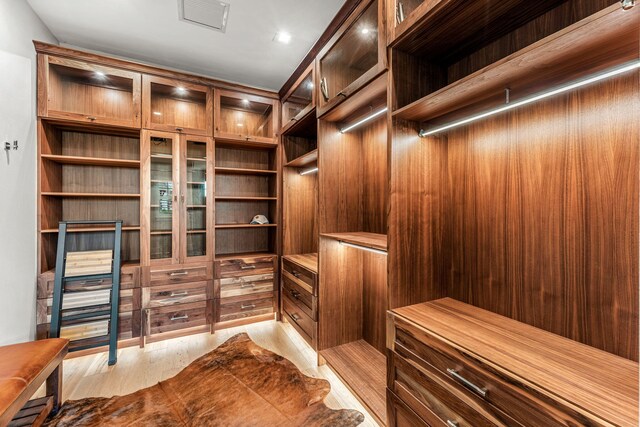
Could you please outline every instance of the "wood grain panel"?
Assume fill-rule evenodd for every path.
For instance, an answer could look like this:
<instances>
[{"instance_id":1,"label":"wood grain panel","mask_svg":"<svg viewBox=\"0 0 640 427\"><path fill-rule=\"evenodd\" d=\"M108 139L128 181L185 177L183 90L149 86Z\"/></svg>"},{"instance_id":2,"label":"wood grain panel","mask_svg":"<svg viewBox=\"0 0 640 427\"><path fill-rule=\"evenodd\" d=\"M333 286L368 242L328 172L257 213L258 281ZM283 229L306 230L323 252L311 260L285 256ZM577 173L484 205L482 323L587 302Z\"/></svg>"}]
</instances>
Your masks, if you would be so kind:
<instances>
[{"instance_id":1,"label":"wood grain panel","mask_svg":"<svg viewBox=\"0 0 640 427\"><path fill-rule=\"evenodd\" d=\"M631 112L640 109L639 75L635 73L452 132L448 135L451 238L450 295L458 299L633 360L638 360L638 210L639 146L640 125Z\"/></svg>"},{"instance_id":2,"label":"wood grain panel","mask_svg":"<svg viewBox=\"0 0 640 427\"><path fill-rule=\"evenodd\" d=\"M367 252L362 257L363 282L362 291L363 319L363 339L381 353L385 353L386 323L387 297L387 257L383 255Z\"/></svg>"},{"instance_id":3,"label":"wood grain panel","mask_svg":"<svg viewBox=\"0 0 640 427\"><path fill-rule=\"evenodd\" d=\"M300 175L298 169L292 168L283 168L283 255L318 252L318 218L317 214L318 204L318 174Z\"/></svg>"},{"instance_id":4,"label":"wood grain panel","mask_svg":"<svg viewBox=\"0 0 640 427\"><path fill-rule=\"evenodd\" d=\"M389 274L389 307L394 308L444 296L447 290L446 261L449 257L447 241L448 232L446 218L448 214L447 196L447 144L444 138L419 138L417 124L394 119L393 140L390 163L391 175L389 229L388 240Z\"/></svg>"}]
</instances>

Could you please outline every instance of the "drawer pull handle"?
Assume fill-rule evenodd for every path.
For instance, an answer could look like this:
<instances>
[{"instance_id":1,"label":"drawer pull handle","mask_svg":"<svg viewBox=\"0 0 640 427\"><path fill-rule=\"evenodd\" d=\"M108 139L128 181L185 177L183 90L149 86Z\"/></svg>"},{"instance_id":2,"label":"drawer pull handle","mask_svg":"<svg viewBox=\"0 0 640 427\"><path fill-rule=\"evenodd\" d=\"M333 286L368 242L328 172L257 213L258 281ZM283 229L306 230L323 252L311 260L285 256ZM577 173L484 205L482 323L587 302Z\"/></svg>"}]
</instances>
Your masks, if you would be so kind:
<instances>
[{"instance_id":1,"label":"drawer pull handle","mask_svg":"<svg viewBox=\"0 0 640 427\"><path fill-rule=\"evenodd\" d=\"M179 297L186 296L188 295L188 291L185 291L181 292L171 292L170 296L173 297Z\"/></svg>"},{"instance_id":2,"label":"drawer pull handle","mask_svg":"<svg viewBox=\"0 0 640 427\"><path fill-rule=\"evenodd\" d=\"M301 274L295 270L293 270L292 273L293 276L297 278L299 278Z\"/></svg>"},{"instance_id":3,"label":"drawer pull handle","mask_svg":"<svg viewBox=\"0 0 640 427\"><path fill-rule=\"evenodd\" d=\"M241 306L241 310L254 309L256 308L256 306L255 304L251 304L247 305L242 304Z\"/></svg>"},{"instance_id":4,"label":"drawer pull handle","mask_svg":"<svg viewBox=\"0 0 640 427\"><path fill-rule=\"evenodd\" d=\"M182 316L175 315L170 318L171 321L183 320L187 320L189 317L189 316L185 314L186 315L180 315Z\"/></svg>"},{"instance_id":5,"label":"drawer pull handle","mask_svg":"<svg viewBox=\"0 0 640 427\"><path fill-rule=\"evenodd\" d=\"M296 321L300 320L300 316L297 314L291 314L292 319Z\"/></svg>"},{"instance_id":6,"label":"drawer pull handle","mask_svg":"<svg viewBox=\"0 0 640 427\"><path fill-rule=\"evenodd\" d=\"M254 269L257 267L254 265L245 265L241 266L242 271L243 270L247 270Z\"/></svg>"},{"instance_id":7,"label":"drawer pull handle","mask_svg":"<svg viewBox=\"0 0 640 427\"><path fill-rule=\"evenodd\" d=\"M188 276L186 275L190 274L186 271L182 271L184 272L175 272L170 274L170 277L184 276Z\"/></svg>"},{"instance_id":8,"label":"drawer pull handle","mask_svg":"<svg viewBox=\"0 0 640 427\"><path fill-rule=\"evenodd\" d=\"M449 420L447 420L447 426L450 427L459 427L459 423L455 421Z\"/></svg>"},{"instance_id":9,"label":"drawer pull handle","mask_svg":"<svg viewBox=\"0 0 640 427\"><path fill-rule=\"evenodd\" d=\"M300 295L300 293L294 290L290 290L290 293L293 298L298 299L299 299Z\"/></svg>"},{"instance_id":10,"label":"drawer pull handle","mask_svg":"<svg viewBox=\"0 0 640 427\"><path fill-rule=\"evenodd\" d=\"M488 391L484 388L479 387L468 380L459 374L456 370L448 368L447 371L455 380L471 391L475 393L484 398L486 398Z\"/></svg>"},{"instance_id":11,"label":"drawer pull handle","mask_svg":"<svg viewBox=\"0 0 640 427\"><path fill-rule=\"evenodd\" d=\"M98 118L91 116L87 116L86 118L91 121L94 121Z\"/></svg>"},{"instance_id":12,"label":"drawer pull handle","mask_svg":"<svg viewBox=\"0 0 640 427\"><path fill-rule=\"evenodd\" d=\"M242 288L240 289L250 288L254 288L255 286L255 284L249 283L242 283L240 287Z\"/></svg>"}]
</instances>

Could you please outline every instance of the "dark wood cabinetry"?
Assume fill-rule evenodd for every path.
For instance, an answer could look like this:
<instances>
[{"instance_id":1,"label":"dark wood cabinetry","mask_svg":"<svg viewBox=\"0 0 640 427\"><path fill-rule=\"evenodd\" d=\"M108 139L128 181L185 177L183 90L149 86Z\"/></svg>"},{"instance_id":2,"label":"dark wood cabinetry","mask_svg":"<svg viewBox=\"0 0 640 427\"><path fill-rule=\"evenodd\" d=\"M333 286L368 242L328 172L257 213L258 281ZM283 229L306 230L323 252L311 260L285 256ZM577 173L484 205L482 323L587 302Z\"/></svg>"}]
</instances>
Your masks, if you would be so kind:
<instances>
[{"instance_id":1,"label":"dark wood cabinetry","mask_svg":"<svg viewBox=\"0 0 640 427\"><path fill-rule=\"evenodd\" d=\"M390 311L387 344L389 351L388 372L389 406L399 408L389 410L389 425L402 425L412 416L429 425L458 425L462 426L499 425L547 426L574 425L637 425L638 364L633 362L451 299L444 299Z\"/></svg>"}]
</instances>

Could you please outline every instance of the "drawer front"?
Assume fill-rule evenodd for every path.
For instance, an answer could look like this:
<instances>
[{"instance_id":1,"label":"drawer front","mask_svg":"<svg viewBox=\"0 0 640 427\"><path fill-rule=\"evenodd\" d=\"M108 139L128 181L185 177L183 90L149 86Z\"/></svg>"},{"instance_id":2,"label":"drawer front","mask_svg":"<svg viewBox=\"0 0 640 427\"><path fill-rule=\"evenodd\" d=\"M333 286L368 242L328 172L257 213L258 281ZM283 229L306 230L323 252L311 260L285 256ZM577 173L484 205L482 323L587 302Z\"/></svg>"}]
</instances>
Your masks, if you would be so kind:
<instances>
[{"instance_id":1,"label":"drawer front","mask_svg":"<svg viewBox=\"0 0 640 427\"><path fill-rule=\"evenodd\" d=\"M218 321L223 322L242 319L266 314L273 313L273 292L269 291L261 294L239 297L221 299L218 312Z\"/></svg>"},{"instance_id":2,"label":"drawer front","mask_svg":"<svg viewBox=\"0 0 640 427\"><path fill-rule=\"evenodd\" d=\"M180 283L186 283L204 281L213 279L211 267L206 264L194 264L192 265L187 264L179 266L148 267L148 278L145 277L144 286L159 286Z\"/></svg>"},{"instance_id":3,"label":"drawer front","mask_svg":"<svg viewBox=\"0 0 640 427\"><path fill-rule=\"evenodd\" d=\"M402 358L393 352L388 363L389 388L414 412L431 425L450 425L462 427L474 427L505 426L518 425L514 421L488 403L465 395L451 386L447 379L441 376L437 372L422 368L416 368L415 364Z\"/></svg>"},{"instance_id":4,"label":"drawer front","mask_svg":"<svg viewBox=\"0 0 640 427\"><path fill-rule=\"evenodd\" d=\"M146 308L151 308L169 306L179 304L192 303L201 301L205 301L210 298L211 290L212 286L211 281L203 281L199 282L171 285L156 286L143 289L143 306Z\"/></svg>"},{"instance_id":5,"label":"drawer front","mask_svg":"<svg viewBox=\"0 0 640 427\"><path fill-rule=\"evenodd\" d=\"M304 311L299 308L299 306L290 300L286 294L283 298L283 309L290 319L292 321L303 330L305 334L309 337L313 338L315 335L315 328L316 324L311 317L308 316Z\"/></svg>"},{"instance_id":6,"label":"drawer front","mask_svg":"<svg viewBox=\"0 0 640 427\"><path fill-rule=\"evenodd\" d=\"M287 297L294 303L308 316L315 321L317 320L317 298L303 288L297 283L283 276L282 281L283 286L282 289L283 294Z\"/></svg>"},{"instance_id":7,"label":"drawer front","mask_svg":"<svg viewBox=\"0 0 640 427\"><path fill-rule=\"evenodd\" d=\"M414 412L391 391L387 388L387 414L389 427L436 427L445 426L439 421L429 425ZM456 427L454 426L446 426L449 427Z\"/></svg>"},{"instance_id":8,"label":"drawer front","mask_svg":"<svg viewBox=\"0 0 640 427\"><path fill-rule=\"evenodd\" d=\"M97 290L110 288L112 283L112 279L100 279L97 280L67 281L66 286L67 290L87 289ZM42 274L38 277L37 298L49 298L53 296L53 292L55 279L55 274L52 270ZM139 267L127 267L121 269L120 289L132 289L138 287L140 282L139 275Z\"/></svg>"},{"instance_id":9,"label":"drawer front","mask_svg":"<svg viewBox=\"0 0 640 427\"><path fill-rule=\"evenodd\" d=\"M397 353L417 366L434 369L454 388L479 401L489 403L525 426L552 426L581 425L580 417L569 408L540 395L520 384L513 378L505 376L479 361L406 322L396 319L396 326L394 347Z\"/></svg>"},{"instance_id":10,"label":"drawer front","mask_svg":"<svg viewBox=\"0 0 640 427\"><path fill-rule=\"evenodd\" d=\"M108 319L94 322L74 325L64 326L61 330L61 334L63 338L75 339L88 338L94 336L98 336L105 335L108 330ZM121 340L140 337L141 331L141 310L136 311L120 313L118 317L118 339ZM49 333L50 323L38 324L36 330L36 340L45 339L49 337Z\"/></svg>"},{"instance_id":11,"label":"drawer front","mask_svg":"<svg viewBox=\"0 0 640 427\"><path fill-rule=\"evenodd\" d=\"M244 258L220 260L215 262L215 275L217 279L250 275L254 275L272 273L275 271L274 264L275 257L270 256L268 257Z\"/></svg>"},{"instance_id":12,"label":"drawer front","mask_svg":"<svg viewBox=\"0 0 640 427\"><path fill-rule=\"evenodd\" d=\"M308 270L301 267L287 260L283 259L283 277L286 277L290 280L299 284L303 288L312 294L317 296L316 287L316 275Z\"/></svg>"},{"instance_id":13,"label":"drawer front","mask_svg":"<svg viewBox=\"0 0 640 427\"><path fill-rule=\"evenodd\" d=\"M217 280L217 286L220 290L219 298L226 298L258 294L274 290L274 274L270 273L257 275L232 277Z\"/></svg>"},{"instance_id":14,"label":"drawer front","mask_svg":"<svg viewBox=\"0 0 640 427\"><path fill-rule=\"evenodd\" d=\"M110 296L110 290L102 290L64 294L63 300L63 309L68 309L84 307L94 305L109 304ZM130 312L136 310L140 310L141 296L141 289L138 288L134 289L124 289L120 291L119 308L120 313ZM42 299L37 299L37 324L50 323L52 309L53 297Z\"/></svg>"},{"instance_id":15,"label":"drawer front","mask_svg":"<svg viewBox=\"0 0 640 427\"><path fill-rule=\"evenodd\" d=\"M205 325L208 323L207 314L207 301L203 301L195 303L182 304L165 307L153 308L147 309L147 334L150 335L156 334Z\"/></svg>"}]
</instances>

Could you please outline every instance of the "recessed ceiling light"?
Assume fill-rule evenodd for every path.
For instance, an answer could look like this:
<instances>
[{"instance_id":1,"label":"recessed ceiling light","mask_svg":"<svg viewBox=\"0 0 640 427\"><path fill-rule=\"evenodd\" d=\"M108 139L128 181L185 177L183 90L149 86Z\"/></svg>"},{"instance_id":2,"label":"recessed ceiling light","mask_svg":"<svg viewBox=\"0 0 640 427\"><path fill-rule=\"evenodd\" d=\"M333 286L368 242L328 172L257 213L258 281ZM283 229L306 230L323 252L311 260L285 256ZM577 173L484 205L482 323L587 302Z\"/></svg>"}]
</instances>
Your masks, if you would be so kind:
<instances>
[{"instance_id":1,"label":"recessed ceiling light","mask_svg":"<svg viewBox=\"0 0 640 427\"><path fill-rule=\"evenodd\" d=\"M176 90L178 93L185 93L186 91L187 90L183 87L177 87Z\"/></svg>"},{"instance_id":2,"label":"recessed ceiling light","mask_svg":"<svg viewBox=\"0 0 640 427\"><path fill-rule=\"evenodd\" d=\"M279 42L283 44L289 44L292 38L290 34L284 31L281 31L275 34L274 40Z\"/></svg>"},{"instance_id":3,"label":"recessed ceiling light","mask_svg":"<svg viewBox=\"0 0 640 427\"><path fill-rule=\"evenodd\" d=\"M361 31L361 33L366 35L367 34L371 31L367 28L363 28Z\"/></svg>"}]
</instances>

